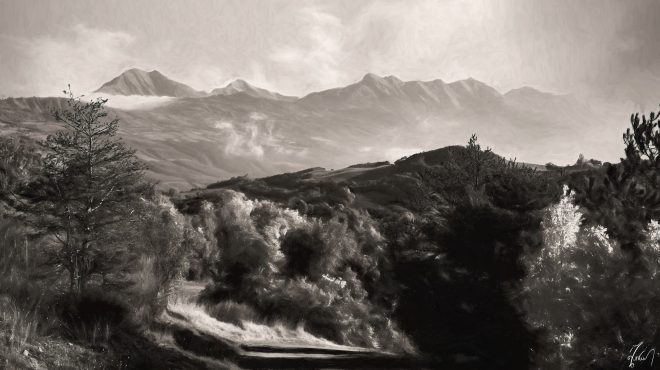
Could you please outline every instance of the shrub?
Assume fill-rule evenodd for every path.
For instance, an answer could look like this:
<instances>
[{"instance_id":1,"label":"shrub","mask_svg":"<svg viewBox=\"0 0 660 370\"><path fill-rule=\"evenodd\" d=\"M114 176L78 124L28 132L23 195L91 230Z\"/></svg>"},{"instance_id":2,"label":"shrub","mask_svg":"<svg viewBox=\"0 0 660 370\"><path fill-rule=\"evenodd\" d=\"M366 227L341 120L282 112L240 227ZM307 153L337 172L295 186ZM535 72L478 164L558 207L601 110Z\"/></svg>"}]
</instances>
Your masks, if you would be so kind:
<instances>
[{"instance_id":1,"label":"shrub","mask_svg":"<svg viewBox=\"0 0 660 370\"><path fill-rule=\"evenodd\" d=\"M135 273L132 277L134 283L128 292L131 306L134 308L134 318L139 322L148 323L160 313L167 301L169 286L163 286L162 279L158 275L155 265L155 259L157 258L152 255L140 255Z\"/></svg>"},{"instance_id":2,"label":"shrub","mask_svg":"<svg viewBox=\"0 0 660 370\"><path fill-rule=\"evenodd\" d=\"M563 191L563 195L558 204L550 206L544 214L542 223L543 229L543 237L545 245L545 251L549 253L558 255L565 248L574 248L577 240L577 236L582 222L582 214L579 210L579 207L574 204L574 195L565 184Z\"/></svg>"},{"instance_id":3,"label":"shrub","mask_svg":"<svg viewBox=\"0 0 660 370\"><path fill-rule=\"evenodd\" d=\"M186 278L189 280L198 280L210 277L218 276L218 271L214 263L219 257L219 251L215 234L217 227L215 213L215 206L209 202L203 201L200 206L199 212L193 216L189 216L188 222L191 226L185 230L184 240L187 251L187 257L185 263L185 268L187 269Z\"/></svg>"},{"instance_id":4,"label":"shrub","mask_svg":"<svg viewBox=\"0 0 660 370\"><path fill-rule=\"evenodd\" d=\"M323 255L321 249L323 242L318 234L312 230L304 229L296 229L286 234L281 243L281 249L286 259L283 269L284 273L293 277L312 277L314 280L320 278L321 274L313 270L322 260Z\"/></svg>"},{"instance_id":5,"label":"shrub","mask_svg":"<svg viewBox=\"0 0 660 370\"><path fill-rule=\"evenodd\" d=\"M245 315L255 321L253 314L259 319L271 322L282 321L293 327L302 325L310 333L342 343L397 350L402 348L400 343L407 343L405 337L389 319L385 309L371 302L366 287L377 289L383 255L383 240L374 221L366 213L354 212L340 206L332 210L333 216L325 220L301 216L298 212L280 207L269 201L250 200L242 194L226 190L222 196L222 202L217 205L217 237L219 252L218 270L224 272L211 287L206 289L202 299L211 315L227 317L234 321L242 320ZM232 300L236 305L221 305Z\"/></svg>"},{"instance_id":6,"label":"shrub","mask_svg":"<svg viewBox=\"0 0 660 370\"><path fill-rule=\"evenodd\" d=\"M566 192L560 203L548 208L543 225L545 242L542 250L525 258L528 274L523 283L527 320L533 327L543 331L545 350L541 351L536 361L544 368L620 368L632 346L640 342L657 343L660 338L660 318L656 309L660 301L660 295L655 287L659 285L660 253L657 223L653 222L647 226L640 250L642 255L637 258L622 249L619 242L609 237L605 228L597 225L581 226L582 214L573 204L572 194Z\"/></svg>"},{"instance_id":7,"label":"shrub","mask_svg":"<svg viewBox=\"0 0 660 370\"><path fill-rule=\"evenodd\" d=\"M243 322L253 322L255 323L260 322L260 317L256 311L250 306L244 303L237 303L230 300L222 301L216 304L210 304L205 307L206 312L213 317L221 321L230 323L243 328Z\"/></svg>"},{"instance_id":8,"label":"shrub","mask_svg":"<svg viewBox=\"0 0 660 370\"><path fill-rule=\"evenodd\" d=\"M0 201L9 200L10 194L26 184L34 178L39 171L42 159L36 148L36 144L26 139L7 137L0 137Z\"/></svg>"},{"instance_id":9,"label":"shrub","mask_svg":"<svg viewBox=\"0 0 660 370\"><path fill-rule=\"evenodd\" d=\"M99 290L88 290L84 294L76 295L67 294L60 297L56 303L59 318L61 319L67 334L71 339L86 343L96 344L105 343L109 340L113 330L129 323L129 307L118 297Z\"/></svg>"},{"instance_id":10,"label":"shrub","mask_svg":"<svg viewBox=\"0 0 660 370\"><path fill-rule=\"evenodd\" d=\"M320 281L313 283L303 278L284 280L252 302L266 320L274 321L282 321L294 327L301 325L312 334L343 344L369 347L398 352L414 352L414 346L387 316L385 311L373 305L367 300L355 296L366 296L365 292L355 295L355 286L351 290L345 280L325 277Z\"/></svg>"},{"instance_id":11,"label":"shrub","mask_svg":"<svg viewBox=\"0 0 660 370\"><path fill-rule=\"evenodd\" d=\"M223 272L223 276L217 278L237 290L244 284L244 280L249 276L266 279L276 271L276 264L281 258L279 247L280 237L293 227L304 222L303 218L295 211L280 208L267 201L262 202L249 200L244 194L231 191L224 191L222 203L216 213L218 227L215 232L219 253L217 269Z\"/></svg>"},{"instance_id":12,"label":"shrub","mask_svg":"<svg viewBox=\"0 0 660 370\"><path fill-rule=\"evenodd\" d=\"M153 202L146 204L138 220L136 244L133 249L133 258L137 261L133 263L129 279L131 283L131 287L123 292L135 308L142 322L147 323L165 308L174 283L183 275L183 262L190 251L186 249L189 245L190 228L185 219L165 196L156 196Z\"/></svg>"}]
</instances>

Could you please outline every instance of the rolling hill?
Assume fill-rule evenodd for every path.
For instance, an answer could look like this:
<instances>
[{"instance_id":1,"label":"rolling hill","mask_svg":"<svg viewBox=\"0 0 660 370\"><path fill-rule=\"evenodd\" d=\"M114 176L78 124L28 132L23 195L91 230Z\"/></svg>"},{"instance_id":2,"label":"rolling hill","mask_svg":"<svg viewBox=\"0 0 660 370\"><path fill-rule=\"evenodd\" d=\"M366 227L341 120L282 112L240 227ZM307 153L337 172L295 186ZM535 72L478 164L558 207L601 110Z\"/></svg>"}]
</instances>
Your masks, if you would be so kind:
<instances>
[{"instance_id":1,"label":"rolling hill","mask_svg":"<svg viewBox=\"0 0 660 370\"><path fill-rule=\"evenodd\" d=\"M396 209L400 211L417 207L424 209L428 204L428 198L439 200L443 196L427 186L432 183L446 189L464 189L465 184L460 180L467 169L464 164L470 155L467 147L455 145L415 154L392 163L385 161L352 165L341 169L328 169L317 167L260 178L241 176L211 184L205 189L194 189L180 193L176 198L177 204L187 212L194 212L199 208L201 201L218 202L224 189L236 190L255 199L267 199L296 208L296 199L305 202L307 211L315 207L323 212L323 208L338 203L349 203L359 209L366 209L373 214L384 214ZM517 164L551 176L559 174L565 168L557 168L558 171L549 171L543 166L523 164ZM486 155L493 159L492 166L505 159L492 152ZM590 168L583 167L574 169L581 172ZM441 201L436 204L446 204Z\"/></svg>"}]
</instances>

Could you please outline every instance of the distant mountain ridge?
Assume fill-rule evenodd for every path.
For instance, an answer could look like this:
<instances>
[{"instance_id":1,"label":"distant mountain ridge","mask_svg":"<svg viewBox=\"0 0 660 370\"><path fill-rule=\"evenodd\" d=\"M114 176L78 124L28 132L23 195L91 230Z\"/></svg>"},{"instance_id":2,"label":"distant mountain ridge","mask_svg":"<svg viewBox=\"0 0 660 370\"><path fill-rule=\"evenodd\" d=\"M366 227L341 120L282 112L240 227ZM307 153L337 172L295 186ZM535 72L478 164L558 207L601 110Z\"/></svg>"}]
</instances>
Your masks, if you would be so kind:
<instances>
[{"instance_id":1,"label":"distant mountain ridge","mask_svg":"<svg viewBox=\"0 0 660 370\"><path fill-rule=\"evenodd\" d=\"M484 83L470 78L450 83L446 83L439 79L428 81L403 81L394 76L382 77L369 73L356 83L347 86L322 91L309 94L301 99L301 103L309 105L329 105L342 106L346 108L361 107L378 105L382 108L392 110L408 109L413 110L419 109L437 111L445 111L473 107L477 104L481 105L486 104L501 103L502 95L493 88Z\"/></svg>"},{"instance_id":2,"label":"distant mountain ridge","mask_svg":"<svg viewBox=\"0 0 660 370\"><path fill-rule=\"evenodd\" d=\"M222 87L214 89L210 92L198 91L185 84L170 79L156 70L149 72L134 68L126 71L104 84L95 92L116 95L130 95L184 97L229 96L242 94L256 98L292 102L296 101L306 105L342 105L346 107L357 107L375 103L388 107L400 108L401 104L407 104L414 109L424 106L442 110L451 109L459 109L471 103L481 104L499 102L506 100L517 104L561 97L563 96L542 92L530 87L523 87L501 94L489 85L472 78L447 83L439 79L428 81L403 81L392 75L384 77L371 73L366 74L360 81L349 85L310 93L301 98L284 95L255 86L242 79L237 79Z\"/></svg>"},{"instance_id":3,"label":"distant mountain ridge","mask_svg":"<svg viewBox=\"0 0 660 370\"><path fill-rule=\"evenodd\" d=\"M289 101L293 101L298 99L297 97L287 96L256 87L241 79L236 79L224 87L212 90L209 95L220 95L227 96L242 93L254 97L274 100Z\"/></svg>"},{"instance_id":4,"label":"distant mountain ridge","mask_svg":"<svg viewBox=\"0 0 660 370\"><path fill-rule=\"evenodd\" d=\"M206 95L182 83L171 80L156 70L149 72L134 68L128 70L111 80L105 83L98 89L94 92L116 95L131 95L154 96L185 97L198 97Z\"/></svg>"},{"instance_id":5,"label":"distant mountain ridge","mask_svg":"<svg viewBox=\"0 0 660 370\"><path fill-rule=\"evenodd\" d=\"M569 163L581 152L588 156L609 160L607 148L619 146L619 132L612 133L612 143L593 142L593 130L603 130L603 123L608 117L571 96L550 94L530 88L521 88L502 94L485 83L472 79L447 83L439 79L428 81L403 81L393 76L384 77L368 74L354 84L309 94L301 98L288 97L256 87L240 79L210 93L200 92L171 80L156 71L148 72L131 70L106 83L102 89L105 93L167 95L175 98L144 108L109 108L111 114L121 119L120 133L150 167L150 175L165 187L186 188L205 185L226 178L247 174L253 177L262 177L316 166L343 168L352 164L387 160L392 161L411 154L466 142L472 133L477 133L481 144L492 148L506 157L534 163ZM51 108L63 107L63 98L0 98L0 134L22 134L41 137L60 127L52 123Z\"/></svg>"},{"instance_id":6,"label":"distant mountain ridge","mask_svg":"<svg viewBox=\"0 0 660 370\"><path fill-rule=\"evenodd\" d=\"M297 97L287 96L254 86L241 79L236 79L224 87L215 89L208 93L202 91L198 91L187 85L170 79L155 69L150 72L135 68L123 72L118 76L103 84L95 93L101 93L113 95L123 95L160 96L180 98L193 98L217 95L227 96L239 94L245 94L257 98L261 98L274 100L289 101L297 100Z\"/></svg>"}]
</instances>

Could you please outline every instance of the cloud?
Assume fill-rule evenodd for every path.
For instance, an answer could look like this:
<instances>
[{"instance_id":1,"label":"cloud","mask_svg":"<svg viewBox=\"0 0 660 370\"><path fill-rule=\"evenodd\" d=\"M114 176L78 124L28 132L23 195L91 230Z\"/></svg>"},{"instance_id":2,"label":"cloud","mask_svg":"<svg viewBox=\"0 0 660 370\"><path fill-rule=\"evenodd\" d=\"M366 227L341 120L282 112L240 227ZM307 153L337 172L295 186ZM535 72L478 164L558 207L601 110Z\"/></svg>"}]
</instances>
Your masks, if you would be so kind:
<instances>
[{"instance_id":1,"label":"cloud","mask_svg":"<svg viewBox=\"0 0 660 370\"><path fill-rule=\"evenodd\" d=\"M305 149L292 145L288 145L282 136L275 131L275 125L273 121L268 120L264 114L256 112L252 112L246 118L246 120L235 122L228 120L217 121L213 125L219 132L219 139L223 144L223 148L226 154L241 157L250 157L260 159L264 158L267 153L275 153L289 156L293 155L300 156L305 154Z\"/></svg>"},{"instance_id":2,"label":"cloud","mask_svg":"<svg viewBox=\"0 0 660 370\"><path fill-rule=\"evenodd\" d=\"M297 13L298 29L297 33L299 36L288 43L283 45L276 45L268 58L278 65L278 69L293 79L305 82L303 89L307 90L321 86L331 86L339 84L346 78L340 64L340 60L344 53L343 46L346 30L340 18L318 6L309 6L302 9ZM300 90L300 86L296 86L295 90Z\"/></svg>"},{"instance_id":3,"label":"cloud","mask_svg":"<svg viewBox=\"0 0 660 370\"><path fill-rule=\"evenodd\" d=\"M265 136L260 127L253 122L248 122L237 125L229 121L218 121L213 126L220 131L224 139L224 150L226 154L237 156L246 156L250 157L263 158L265 150L264 146L272 141L272 136L267 133Z\"/></svg>"},{"instance_id":4,"label":"cloud","mask_svg":"<svg viewBox=\"0 0 660 370\"><path fill-rule=\"evenodd\" d=\"M59 37L43 36L30 39L3 37L2 44L7 45L12 56L2 57L3 68L16 75L0 83L0 92L14 96L36 95L45 96L60 96L63 89L70 83L74 92L86 93L97 89L99 79L105 77L109 79L128 66L135 64L135 60L129 56L128 49L134 41L134 37L125 32L98 29L79 24L70 29L66 34Z\"/></svg>"},{"instance_id":5,"label":"cloud","mask_svg":"<svg viewBox=\"0 0 660 370\"><path fill-rule=\"evenodd\" d=\"M265 120L269 117L265 114L260 112L251 112L249 115L250 120L255 121L260 121Z\"/></svg>"},{"instance_id":6,"label":"cloud","mask_svg":"<svg viewBox=\"0 0 660 370\"><path fill-rule=\"evenodd\" d=\"M372 2L365 6L352 24L350 49L354 51L352 57L355 62L362 64L363 72L372 72L383 75L394 74L404 79L431 79L440 78L450 81L473 77L497 85L510 77L518 61L518 57L513 48L512 41L503 36L506 30L504 19L496 16L490 1L439 1L421 0L412 2L406 1Z\"/></svg>"},{"instance_id":7,"label":"cloud","mask_svg":"<svg viewBox=\"0 0 660 370\"><path fill-rule=\"evenodd\" d=\"M108 100L106 104L109 107L125 110L134 110L151 109L168 104L177 99L177 98L161 96L149 96L131 95L127 96L117 95L112 95L100 93L92 93L85 96L84 100L93 100L97 98L104 98Z\"/></svg>"},{"instance_id":8,"label":"cloud","mask_svg":"<svg viewBox=\"0 0 660 370\"><path fill-rule=\"evenodd\" d=\"M309 5L296 13L297 34L281 45L276 45L269 57L274 62L273 73L279 74L278 79L289 91L307 92L344 85L355 81L368 72L384 75L396 75L404 79L431 79L440 78L451 81L472 77L483 80L498 87L510 85L521 62L520 55L516 51L514 41L507 37L509 30L507 23L488 1L436 1L432 0L408 1L393 0L362 3L349 14L337 6Z\"/></svg>"},{"instance_id":9,"label":"cloud","mask_svg":"<svg viewBox=\"0 0 660 370\"><path fill-rule=\"evenodd\" d=\"M620 100L631 99L655 104L653 94L660 86L660 56L658 24L660 2L652 0L629 2L607 0L571 2L559 6L553 1L430 0L263 2L256 1L195 3L162 7L156 0L145 1L130 9L112 4L87 7L73 1L61 6L43 7L29 1L16 2L15 11L0 13L0 95L58 95L68 82L79 92L89 92L129 67L157 69L174 79L208 91L236 78L243 78L258 86L288 94L298 95L355 82L367 72L397 76L405 80L441 78L447 82L473 76L503 91L525 85L556 92L598 92ZM76 24L81 19L89 20L85 23L62 30L62 25ZM159 17L152 17L155 6L160 10Z\"/></svg>"},{"instance_id":10,"label":"cloud","mask_svg":"<svg viewBox=\"0 0 660 370\"><path fill-rule=\"evenodd\" d=\"M319 136L310 136L310 139L316 141L323 143L328 144L336 145L337 143L333 140L331 140L327 138Z\"/></svg>"},{"instance_id":11,"label":"cloud","mask_svg":"<svg viewBox=\"0 0 660 370\"><path fill-rule=\"evenodd\" d=\"M233 123L232 123L228 121L219 121L214 124L214 128L221 130L233 130Z\"/></svg>"}]
</instances>

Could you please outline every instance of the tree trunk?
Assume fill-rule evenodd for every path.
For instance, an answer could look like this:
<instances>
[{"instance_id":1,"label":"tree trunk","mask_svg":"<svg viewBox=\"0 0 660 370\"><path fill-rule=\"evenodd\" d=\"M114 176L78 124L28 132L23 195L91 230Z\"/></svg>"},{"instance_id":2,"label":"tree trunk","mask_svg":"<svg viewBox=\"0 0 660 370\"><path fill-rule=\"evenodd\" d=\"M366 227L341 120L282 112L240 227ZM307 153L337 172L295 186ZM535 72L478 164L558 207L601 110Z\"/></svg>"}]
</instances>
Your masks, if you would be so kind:
<instances>
[{"instance_id":1,"label":"tree trunk","mask_svg":"<svg viewBox=\"0 0 660 370\"><path fill-rule=\"evenodd\" d=\"M69 269L69 278L70 280L69 293L75 293L75 283L76 281L74 268L73 267Z\"/></svg>"},{"instance_id":2,"label":"tree trunk","mask_svg":"<svg viewBox=\"0 0 660 370\"><path fill-rule=\"evenodd\" d=\"M28 245L28 241L26 236L24 240L25 254L25 265L26 271L29 267L29 260Z\"/></svg>"},{"instance_id":3,"label":"tree trunk","mask_svg":"<svg viewBox=\"0 0 660 370\"><path fill-rule=\"evenodd\" d=\"M80 294L84 292L85 284L87 279L86 278L83 273L79 273L77 286L78 288L78 294Z\"/></svg>"},{"instance_id":4,"label":"tree trunk","mask_svg":"<svg viewBox=\"0 0 660 370\"><path fill-rule=\"evenodd\" d=\"M71 257L71 265L69 269L70 281L70 286L69 290L71 294L79 295L82 291L81 286L81 265L80 256L77 252L75 255Z\"/></svg>"}]
</instances>

